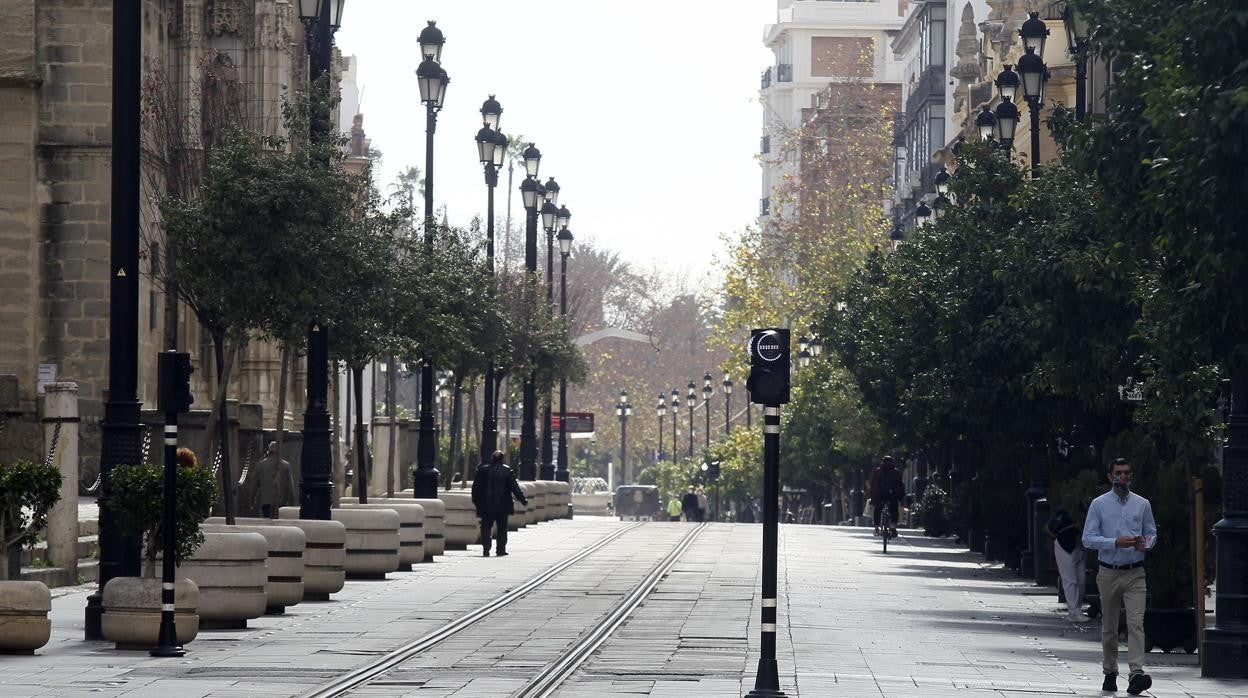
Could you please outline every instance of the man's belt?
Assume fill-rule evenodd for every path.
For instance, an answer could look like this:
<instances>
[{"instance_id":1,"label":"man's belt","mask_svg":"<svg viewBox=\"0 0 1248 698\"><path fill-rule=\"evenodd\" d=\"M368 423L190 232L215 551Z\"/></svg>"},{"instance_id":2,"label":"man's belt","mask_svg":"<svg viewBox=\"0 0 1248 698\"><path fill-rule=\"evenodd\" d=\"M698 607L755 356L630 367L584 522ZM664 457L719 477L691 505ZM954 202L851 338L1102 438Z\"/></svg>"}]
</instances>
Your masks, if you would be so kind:
<instances>
[{"instance_id":1,"label":"man's belt","mask_svg":"<svg viewBox=\"0 0 1248 698\"><path fill-rule=\"evenodd\" d=\"M1114 570L1128 570L1143 566L1144 562L1143 560L1132 563L1121 565L1113 565L1102 561L1098 561L1099 565L1104 568Z\"/></svg>"}]
</instances>

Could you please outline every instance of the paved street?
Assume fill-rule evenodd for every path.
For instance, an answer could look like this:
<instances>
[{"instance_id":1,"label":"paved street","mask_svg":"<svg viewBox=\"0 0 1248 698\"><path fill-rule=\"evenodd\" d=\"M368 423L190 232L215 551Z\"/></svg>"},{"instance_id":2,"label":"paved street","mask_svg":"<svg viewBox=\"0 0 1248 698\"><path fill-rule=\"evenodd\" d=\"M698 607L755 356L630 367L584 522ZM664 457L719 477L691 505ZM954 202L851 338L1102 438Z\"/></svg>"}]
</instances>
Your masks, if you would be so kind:
<instances>
[{"instance_id":1,"label":"paved street","mask_svg":"<svg viewBox=\"0 0 1248 698\"><path fill-rule=\"evenodd\" d=\"M785 525L781 530L779 662L784 690L791 696L1099 695L1099 647L1094 626L1078 627L1063 620L1052 593L1030 587L946 543L906 534L885 557L869 530ZM242 631L202 631L183 659L157 659L79 640L86 587L65 590L54 600L54 640L35 656L0 659L0 696L29 696L294 696L440 627L448 620L483 604L623 526L611 519L582 518L545 524L515 533L509 558L481 558L476 550L455 553L386 581L352 582L331 602L293 606L285 616L261 618ZM562 696L733 696L748 693L757 659L759 526L709 525L639 609L557 693ZM415 657L353 695L508 696L606 612L690 529L687 524L655 523L631 530L557 577L468 630ZM1195 656L1151 654L1155 696L1248 696L1248 684L1200 680Z\"/></svg>"}]
</instances>

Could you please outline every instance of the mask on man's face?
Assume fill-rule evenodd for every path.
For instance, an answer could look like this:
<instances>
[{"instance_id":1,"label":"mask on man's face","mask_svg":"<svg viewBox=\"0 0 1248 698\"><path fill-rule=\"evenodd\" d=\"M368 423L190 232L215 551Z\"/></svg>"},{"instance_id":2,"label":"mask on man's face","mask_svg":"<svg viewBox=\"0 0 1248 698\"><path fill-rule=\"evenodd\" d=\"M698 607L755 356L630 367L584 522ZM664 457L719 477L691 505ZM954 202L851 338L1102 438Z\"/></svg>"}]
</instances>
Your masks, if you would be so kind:
<instances>
[{"instance_id":1,"label":"mask on man's face","mask_svg":"<svg viewBox=\"0 0 1248 698\"><path fill-rule=\"evenodd\" d=\"M1124 475L1118 475L1113 478L1113 486L1115 490L1120 496L1124 496L1130 492L1130 486L1131 476L1128 474Z\"/></svg>"}]
</instances>

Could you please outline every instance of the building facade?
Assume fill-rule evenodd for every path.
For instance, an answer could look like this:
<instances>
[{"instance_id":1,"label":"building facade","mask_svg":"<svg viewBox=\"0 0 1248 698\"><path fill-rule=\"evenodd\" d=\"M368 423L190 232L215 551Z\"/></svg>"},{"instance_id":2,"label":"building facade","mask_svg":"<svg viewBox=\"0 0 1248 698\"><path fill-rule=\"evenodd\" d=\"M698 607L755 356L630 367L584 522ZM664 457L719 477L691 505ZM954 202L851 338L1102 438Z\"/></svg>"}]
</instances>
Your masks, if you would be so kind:
<instances>
[{"instance_id":1,"label":"building facade","mask_svg":"<svg viewBox=\"0 0 1248 698\"><path fill-rule=\"evenodd\" d=\"M0 459L41 454L37 420L41 404L39 382L52 378L79 383L84 478L89 482L98 461L101 418L108 379L112 2L108 0L6 0L0 6L0 328L0 411L8 428L0 430ZM138 398L154 406L156 353L176 340L178 347L193 354L198 406L208 406L217 374L209 339L184 305L168 302L161 282L165 245L154 200L163 193L194 185L194 163L225 126L236 124L274 134L282 133L282 100L307 82L307 57L303 30L294 0L141 0L143 7L143 175ZM269 426L276 422L280 352L271 344L253 341L237 360L228 397L261 407ZM302 367L291 380L287 424L297 426L302 410Z\"/></svg>"}]
</instances>

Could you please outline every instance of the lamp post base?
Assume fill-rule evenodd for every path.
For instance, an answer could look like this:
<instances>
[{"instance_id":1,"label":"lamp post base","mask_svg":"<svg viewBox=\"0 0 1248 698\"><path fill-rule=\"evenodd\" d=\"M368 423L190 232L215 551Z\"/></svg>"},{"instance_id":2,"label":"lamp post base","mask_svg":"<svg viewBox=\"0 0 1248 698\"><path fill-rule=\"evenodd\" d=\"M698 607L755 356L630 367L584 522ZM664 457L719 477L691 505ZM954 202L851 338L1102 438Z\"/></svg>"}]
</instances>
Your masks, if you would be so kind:
<instances>
[{"instance_id":1,"label":"lamp post base","mask_svg":"<svg viewBox=\"0 0 1248 698\"><path fill-rule=\"evenodd\" d=\"M435 469L419 469L413 473L413 490L415 498L426 499L436 499L438 490L439 478L439 472Z\"/></svg>"},{"instance_id":2,"label":"lamp post base","mask_svg":"<svg viewBox=\"0 0 1248 698\"><path fill-rule=\"evenodd\" d=\"M787 694L778 689L757 689L757 688L747 693L747 698L786 698Z\"/></svg>"},{"instance_id":3,"label":"lamp post base","mask_svg":"<svg viewBox=\"0 0 1248 698\"><path fill-rule=\"evenodd\" d=\"M1248 679L1248 632L1242 630L1232 631L1212 627L1205 630L1203 642L1200 649L1202 678L1235 679Z\"/></svg>"}]
</instances>

